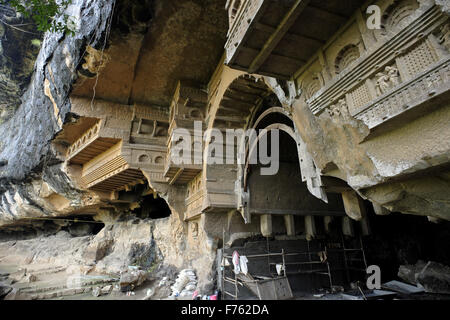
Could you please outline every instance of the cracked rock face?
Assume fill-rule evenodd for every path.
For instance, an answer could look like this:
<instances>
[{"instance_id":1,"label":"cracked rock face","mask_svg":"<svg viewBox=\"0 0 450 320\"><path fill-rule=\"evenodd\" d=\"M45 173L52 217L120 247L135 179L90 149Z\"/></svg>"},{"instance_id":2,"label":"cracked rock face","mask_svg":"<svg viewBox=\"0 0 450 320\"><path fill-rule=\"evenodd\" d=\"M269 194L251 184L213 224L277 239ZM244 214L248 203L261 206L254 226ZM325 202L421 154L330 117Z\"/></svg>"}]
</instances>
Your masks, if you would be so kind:
<instances>
[{"instance_id":1,"label":"cracked rock face","mask_svg":"<svg viewBox=\"0 0 450 320\"><path fill-rule=\"evenodd\" d=\"M20 180L28 176L31 171L39 166L46 156L47 163L51 163L53 155L50 149L50 142L61 127L67 113L70 109L70 103L68 96L73 82L77 76L76 69L87 44L94 47L102 41L109 16L112 12L112 1L96 1L79 0L74 2L80 9L80 28L75 36L69 36L62 33L47 33L43 39L42 46L36 61L34 74L28 87L22 98L23 103L11 119L0 127L0 134L3 138L3 144L0 150L0 159L8 159L8 165L1 168L0 177L7 177L11 179Z\"/></svg>"},{"instance_id":2,"label":"cracked rock face","mask_svg":"<svg viewBox=\"0 0 450 320\"><path fill-rule=\"evenodd\" d=\"M42 34L38 33L30 20L25 19L8 7L5 7L0 10L0 109L0 124L10 119L21 103L21 97L28 85L34 68L35 61L40 49ZM16 45L20 42L20 46Z\"/></svg>"},{"instance_id":3,"label":"cracked rock face","mask_svg":"<svg viewBox=\"0 0 450 320\"><path fill-rule=\"evenodd\" d=\"M52 208L40 195L41 188L36 188L36 185L48 184L50 189L66 198L57 201L60 206L66 200L69 207L83 202L80 192L73 186L58 158L57 153L51 146L51 142L60 130L70 108L70 102L68 98L72 84L77 79L77 70L87 46L96 47L103 45L108 22L113 10L113 1L101 1L75 0L70 8L79 18L79 29L74 37L60 33L47 33L42 41L41 50L33 51L33 44L29 44L35 35L13 32L1 25L2 39L1 45L4 54L0 55L2 69L6 68L5 72L1 72L3 77L9 77L4 81L0 81L0 87L6 83L14 88L1 89L1 104L8 107L2 109L2 121L9 119L0 126L0 135L2 139L0 147L0 220L18 219L20 216L49 214ZM12 50L8 41L15 35L24 46L14 46L21 49ZM33 55L39 51L33 68ZM29 78L34 69L33 77ZM5 36L10 37L5 42ZM28 84L26 78L30 79ZM13 112L18 107L17 111Z\"/></svg>"}]
</instances>

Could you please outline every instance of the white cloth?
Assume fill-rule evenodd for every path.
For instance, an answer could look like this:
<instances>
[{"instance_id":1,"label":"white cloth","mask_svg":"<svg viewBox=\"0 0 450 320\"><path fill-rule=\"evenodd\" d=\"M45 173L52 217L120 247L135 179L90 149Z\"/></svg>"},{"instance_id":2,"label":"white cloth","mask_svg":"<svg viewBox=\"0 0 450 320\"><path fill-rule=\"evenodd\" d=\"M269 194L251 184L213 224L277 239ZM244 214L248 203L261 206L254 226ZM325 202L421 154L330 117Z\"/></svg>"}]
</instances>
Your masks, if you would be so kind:
<instances>
[{"instance_id":1,"label":"white cloth","mask_svg":"<svg viewBox=\"0 0 450 320\"><path fill-rule=\"evenodd\" d=\"M242 273L246 275L247 275L248 271L248 267L247 266L248 260L246 256L240 256L240 268Z\"/></svg>"},{"instance_id":2,"label":"white cloth","mask_svg":"<svg viewBox=\"0 0 450 320\"><path fill-rule=\"evenodd\" d=\"M278 275L281 275L282 273L282 271L284 271L283 265L281 264L276 264L276 270Z\"/></svg>"},{"instance_id":3,"label":"white cloth","mask_svg":"<svg viewBox=\"0 0 450 320\"><path fill-rule=\"evenodd\" d=\"M232 261L234 266L234 270L235 274L239 274L240 272L240 259L239 255L237 251L234 251L232 255Z\"/></svg>"}]
</instances>

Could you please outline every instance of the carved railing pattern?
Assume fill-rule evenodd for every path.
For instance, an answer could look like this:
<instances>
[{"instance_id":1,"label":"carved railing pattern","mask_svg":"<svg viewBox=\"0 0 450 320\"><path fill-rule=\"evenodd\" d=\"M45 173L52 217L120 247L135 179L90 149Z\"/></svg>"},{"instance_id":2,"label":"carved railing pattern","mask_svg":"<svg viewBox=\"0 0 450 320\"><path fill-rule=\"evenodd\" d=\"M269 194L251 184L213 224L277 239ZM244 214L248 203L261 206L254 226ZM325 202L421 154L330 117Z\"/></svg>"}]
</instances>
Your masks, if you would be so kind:
<instances>
[{"instance_id":1,"label":"carved railing pattern","mask_svg":"<svg viewBox=\"0 0 450 320\"><path fill-rule=\"evenodd\" d=\"M370 129L397 115L411 108L429 98L434 96L437 92L450 90L450 58L436 64L430 69L414 79L402 84L393 91L364 106L361 111L354 115L356 118L363 121Z\"/></svg>"},{"instance_id":2,"label":"carved railing pattern","mask_svg":"<svg viewBox=\"0 0 450 320\"><path fill-rule=\"evenodd\" d=\"M192 180L188 184L188 196L186 197L185 204L187 209L186 212L186 217L188 218L200 213L203 203L205 193L204 186L202 182L202 174L199 174Z\"/></svg>"},{"instance_id":3,"label":"carved railing pattern","mask_svg":"<svg viewBox=\"0 0 450 320\"><path fill-rule=\"evenodd\" d=\"M68 148L67 155L66 155L68 160L69 159L76 155L78 152L82 150L93 141L97 139L100 129L100 125L101 121L98 121L97 123L88 130L78 139Z\"/></svg>"},{"instance_id":4,"label":"carved railing pattern","mask_svg":"<svg viewBox=\"0 0 450 320\"><path fill-rule=\"evenodd\" d=\"M258 12L265 0L246 0L241 6L231 27L229 31L228 41L225 46L226 52L226 58L225 63L228 64L231 60L239 44L244 37L253 19Z\"/></svg>"}]
</instances>

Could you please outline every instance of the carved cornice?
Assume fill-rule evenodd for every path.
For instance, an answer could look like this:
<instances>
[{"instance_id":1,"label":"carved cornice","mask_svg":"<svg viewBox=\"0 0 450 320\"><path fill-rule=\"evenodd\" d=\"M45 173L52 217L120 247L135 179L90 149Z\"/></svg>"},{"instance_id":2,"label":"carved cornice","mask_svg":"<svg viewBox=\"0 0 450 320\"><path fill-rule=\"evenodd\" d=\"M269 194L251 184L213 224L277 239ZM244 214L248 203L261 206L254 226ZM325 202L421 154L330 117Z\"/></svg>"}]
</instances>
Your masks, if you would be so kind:
<instances>
[{"instance_id":1,"label":"carved cornice","mask_svg":"<svg viewBox=\"0 0 450 320\"><path fill-rule=\"evenodd\" d=\"M447 17L443 16L441 11L436 6L432 6L419 17L415 21L385 42L379 44L376 48L365 53L356 61L353 68L344 71L327 85L320 90L306 102L315 115L319 114L325 109L337 101L343 98L345 94L355 89L373 76L383 67L393 62L398 57L432 33L435 28L446 21Z\"/></svg>"},{"instance_id":2,"label":"carved cornice","mask_svg":"<svg viewBox=\"0 0 450 320\"><path fill-rule=\"evenodd\" d=\"M361 120L371 129L397 116L405 111L420 105L425 101L442 93L450 90L450 57L433 65L430 69L411 80L404 83L399 86L392 91L384 95L361 108L361 111L354 115L357 119Z\"/></svg>"}]
</instances>

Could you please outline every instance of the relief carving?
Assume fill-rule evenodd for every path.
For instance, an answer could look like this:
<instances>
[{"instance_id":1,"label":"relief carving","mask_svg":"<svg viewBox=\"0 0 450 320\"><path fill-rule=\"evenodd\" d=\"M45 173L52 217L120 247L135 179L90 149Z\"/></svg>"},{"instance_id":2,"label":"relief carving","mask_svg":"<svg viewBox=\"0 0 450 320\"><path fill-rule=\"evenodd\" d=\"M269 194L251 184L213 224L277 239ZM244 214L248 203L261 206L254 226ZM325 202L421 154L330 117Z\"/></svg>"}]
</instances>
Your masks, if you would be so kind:
<instances>
[{"instance_id":1,"label":"relief carving","mask_svg":"<svg viewBox=\"0 0 450 320\"><path fill-rule=\"evenodd\" d=\"M441 27L438 40L439 40L439 44L440 44L445 47L449 52L450 50L450 23L448 23Z\"/></svg>"},{"instance_id":2,"label":"relief carving","mask_svg":"<svg viewBox=\"0 0 450 320\"><path fill-rule=\"evenodd\" d=\"M390 84L394 87L400 84L400 76L399 72L397 68L392 66L388 66L384 69L387 74L389 78Z\"/></svg>"},{"instance_id":3,"label":"relief carving","mask_svg":"<svg viewBox=\"0 0 450 320\"><path fill-rule=\"evenodd\" d=\"M341 117L344 119L350 119L350 115L347 103L344 97L337 102L337 103L330 106L328 110L327 110L330 117L335 119Z\"/></svg>"},{"instance_id":4,"label":"relief carving","mask_svg":"<svg viewBox=\"0 0 450 320\"><path fill-rule=\"evenodd\" d=\"M389 76L384 73L381 72L376 74L376 91L378 96L385 94L389 89L390 88L389 81Z\"/></svg>"},{"instance_id":5,"label":"relief carving","mask_svg":"<svg viewBox=\"0 0 450 320\"><path fill-rule=\"evenodd\" d=\"M401 81L400 80L400 76L399 72L397 68L393 66L387 66L384 71L376 74L376 90L377 96L380 96L386 93L391 89L399 85Z\"/></svg>"}]
</instances>

